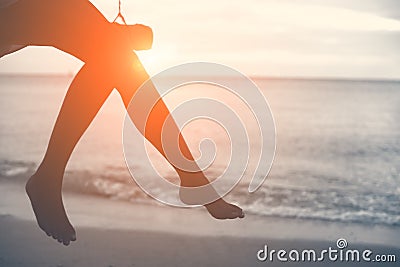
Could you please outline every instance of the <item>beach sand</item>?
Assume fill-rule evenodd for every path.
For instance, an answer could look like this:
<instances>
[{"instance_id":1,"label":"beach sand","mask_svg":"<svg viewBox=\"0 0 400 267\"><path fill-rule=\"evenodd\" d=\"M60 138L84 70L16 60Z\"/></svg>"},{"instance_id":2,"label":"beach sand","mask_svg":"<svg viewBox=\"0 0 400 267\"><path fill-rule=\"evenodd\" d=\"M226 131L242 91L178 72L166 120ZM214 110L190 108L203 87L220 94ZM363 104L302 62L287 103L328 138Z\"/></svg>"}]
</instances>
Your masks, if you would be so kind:
<instances>
[{"instance_id":1,"label":"beach sand","mask_svg":"<svg viewBox=\"0 0 400 267\"><path fill-rule=\"evenodd\" d=\"M149 205L125 202L97 197L74 194L64 194L67 211L77 231L77 241L66 247L47 237L37 226L22 184L13 182L1 182L0 190L0 267L25 266L87 266L212 266L337 266L398 266L394 263L365 263L331 262L327 261L314 263L304 262L291 263L272 261L259 262L256 253L266 245L271 249L284 249L288 251L292 249L314 249L318 251L331 247L336 249L336 239L346 238L349 249L371 250L376 254L396 254L397 264L400 259L400 234L397 228L377 226L267 217L248 215L243 220L219 221L212 219L202 208L184 209L158 205Z\"/></svg>"}]
</instances>

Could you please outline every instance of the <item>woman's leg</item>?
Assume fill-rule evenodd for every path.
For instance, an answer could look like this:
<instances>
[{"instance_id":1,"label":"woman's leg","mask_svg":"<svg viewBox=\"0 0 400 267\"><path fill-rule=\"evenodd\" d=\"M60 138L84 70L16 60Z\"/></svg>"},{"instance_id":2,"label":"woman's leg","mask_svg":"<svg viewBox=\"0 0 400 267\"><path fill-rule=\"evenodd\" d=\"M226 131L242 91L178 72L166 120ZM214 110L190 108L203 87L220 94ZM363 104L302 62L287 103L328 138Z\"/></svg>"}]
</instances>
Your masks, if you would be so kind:
<instances>
[{"instance_id":1,"label":"woman's leg","mask_svg":"<svg viewBox=\"0 0 400 267\"><path fill-rule=\"evenodd\" d=\"M116 87L120 94L131 118L133 122L145 137L166 158L176 170L180 178L182 187L199 187L210 183L204 174L196 164L188 146L180 132L179 128L173 119L167 126L163 124L170 115L170 112L162 99L159 100L160 96L157 90L151 82L141 93L144 95L138 96L137 103L133 103L133 107L128 108L133 96L137 90L149 77L135 53L131 52L123 56L124 61L119 64ZM193 163L189 172L179 167L176 167L173 163L175 159L168 159L163 147L162 136L163 126L168 135L173 139L177 137L180 151L174 151L173 155L180 154ZM238 206L227 203L221 198L205 206L209 212L214 218L221 219L231 219L245 216L242 211ZM192 199L190 195L185 195L183 199L181 194L181 198L184 202L192 204L199 204L196 199ZM219 196L211 187L209 191L205 193L209 196L214 196L216 200Z\"/></svg>"},{"instance_id":2,"label":"woman's leg","mask_svg":"<svg viewBox=\"0 0 400 267\"><path fill-rule=\"evenodd\" d=\"M66 244L75 239L75 232L66 215L62 201L61 188L64 171L70 156L76 144L114 87L109 82L113 79L105 79L110 73L99 67L112 56L111 47L117 47L118 43L110 37L112 29L111 25L91 3L85 0L55 1L51 0L33 1L20 0L15 4L0 10L0 46L8 47L15 44L26 45L37 45L54 46L81 59L86 62L93 62L93 64L86 64L76 76L69 89L62 106L52 133L47 151L41 164L36 172L27 183L26 188L28 194L39 225L47 234Z\"/></svg>"},{"instance_id":3,"label":"woman's leg","mask_svg":"<svg viewBox=\"0 0 400 267\"><path fill-rule=\"evenodd\" d=\"M75 146L113 89L113 86L105 73L96 65L85 64L73 80L66 95L54 127L45 156L37 171L29 180L26 186L26 190L31 201L32 206L40 228L49 235L66 245L71 241L75 240L75 231L71 225L66 215L63 204L61 190L63 177L66 165Z\"/></svg>"},{"instance_id":4,"label":"woman's leg","mask_svg":"<svg viewBox=\"0 0 400 267\"><path fill-rule=\"evenodd\" d=\"M67 10L58 10L73 16L73 20L66 18L66 22L46 16L47 24L50 20L54 25L48 28L40 23L44 28L38 30L35 26L27 31L36 31L37 35L31 33L26 35L36 38L33 44L48 45L55 46L90 63L83 67L71 85L58 117L45 157L37 172L27 184L27 189L40 227L49 234L65 243L74 239L75 233L67 218L62 204L61 193L61 188L63 173L67 162L74 147L115 85L118 84L119 92L127 106L136 89L147 79L147 75L133 52L119 52L118 40L110 40L108 24L97 10L87 1L72 0ZM231 218L243 216L240 209L220 199L206 206L212 215L217 218ZM201 172L190 173L177 169L184 186L195 186L205 184L209 182ZM159 123L168 117L169 111L161 100L156 109L152 113L153 119L148 120L152 128L161 130ZM29 39L24 34L27 25L18 27L18 31L8 36L8 40L13 40L19 44L30 44ZM160 139L160 132L156 130L146 137L164 155ZM20 19L18 15L25 14L15 4L9 18ZM193 159L182 137L181 142L185 156L189 159ZM88 41L80 42L75 40L87 35L78 35L85 32L90 34ZM96 56L84 52L90 49L90 44L101 43L90 52ZM149 97L156 97L158 93L153 87L149 92ZM135 75L136 69L132 69L133 63L139 66L139 73ZM54 34L59 34L63 36L53 42ZM96 29L96 34L92 34L92 29ZM32 16L32 13L27 13L26 16ZM97 66L107 66L107 68L101 68ZM20 1L26 3L35 1ZM44 1L51 5L51 1ZM77 8L76 3L82 5ZM49 12L40 15L49 15ZM98 36L97 32L104 33ZM92 78L98 79L105 78L96 81ZM25 7L25 11L30 9ZM56 29L61 33L56 33Z\"/></svg>"}]
</instances>

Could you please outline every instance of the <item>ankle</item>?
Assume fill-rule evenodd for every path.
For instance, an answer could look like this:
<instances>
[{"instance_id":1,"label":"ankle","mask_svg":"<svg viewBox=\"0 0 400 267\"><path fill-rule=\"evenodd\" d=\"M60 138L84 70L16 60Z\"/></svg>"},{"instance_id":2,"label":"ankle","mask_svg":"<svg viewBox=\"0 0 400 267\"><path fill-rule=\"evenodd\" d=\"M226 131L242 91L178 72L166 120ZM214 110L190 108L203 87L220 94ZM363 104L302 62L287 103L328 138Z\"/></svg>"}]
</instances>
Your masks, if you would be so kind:
<instances>
[{"instance_id":1,"label":"ankle","mask_svg":"<svg viewBox=\"0 0 400 267\"><path fill-rule=\"evenodd\" d=\"M59 187L61 188L64 171L62 168L46 167L42 165L41 165L31 177L30 179L32 182L44 184L48 185L52 187Z\"/></svg>"},{"instance_id":2,"label":"ankle","mask_svg":"<svg viewBox=\"0 0 400 267\"><path fill-rule=\"evenodd\" d=\"M209 180L206 178L202 172L190 173L192 172L178 172L181 182L181 186L188 187L196 187L203 186L209 184Z\"/></svg>"}]
</instances>

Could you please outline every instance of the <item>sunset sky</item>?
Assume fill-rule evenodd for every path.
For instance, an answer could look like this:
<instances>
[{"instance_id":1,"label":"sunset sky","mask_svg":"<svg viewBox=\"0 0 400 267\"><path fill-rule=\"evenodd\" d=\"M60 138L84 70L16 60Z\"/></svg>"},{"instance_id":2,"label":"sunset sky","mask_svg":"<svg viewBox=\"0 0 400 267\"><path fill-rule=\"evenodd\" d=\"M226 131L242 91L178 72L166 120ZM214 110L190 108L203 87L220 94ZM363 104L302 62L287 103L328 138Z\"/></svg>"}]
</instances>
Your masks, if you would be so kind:
<instances>
[{"instance_id":1,"label":"sunset sky","mask_svg":"<svg viewBox=\"0 0 400 267\"><path fill-rule=\"evenodd\" d=\"M179 0L146 1L132 0L123 0L122 11L128 23L143 23L152 27L155 34L154 46L152 50L138 53L147 69L153 74L175 64L194 61L210 61L229 65L249 75L268 76L374 78L400 79L400 1L396 0L253 0L249 1L221 0L184 1ZM40 47L31 47L0 60L0 73L29 72L75 73L83 63L76 59L52 48ZM92 2L110 21L117 15L118 0L93 0Z\"/></svg>"}]
</instances>

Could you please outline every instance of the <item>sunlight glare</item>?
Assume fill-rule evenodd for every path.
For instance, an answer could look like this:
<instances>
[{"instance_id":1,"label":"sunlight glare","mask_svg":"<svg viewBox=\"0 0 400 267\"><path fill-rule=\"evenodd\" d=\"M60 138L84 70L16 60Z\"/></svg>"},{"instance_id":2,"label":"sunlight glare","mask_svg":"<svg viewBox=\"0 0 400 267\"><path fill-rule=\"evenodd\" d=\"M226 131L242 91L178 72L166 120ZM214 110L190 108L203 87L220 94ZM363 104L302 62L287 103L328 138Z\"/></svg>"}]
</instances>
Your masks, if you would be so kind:
<instances>
[{"instance_id":1,"label":"sunlight glare","mask_svg":"<svg viewBox=\"0 0 400 267\"><path fill-rule=\"evenodd\" d=\"M138 50L137 54L142 63L148 72L153 73L159 72L173 64L173 62L177 55L176 50L172 45L162 45L158 45L149 50L139 51Z\"/></svg>"}]
</instances>

